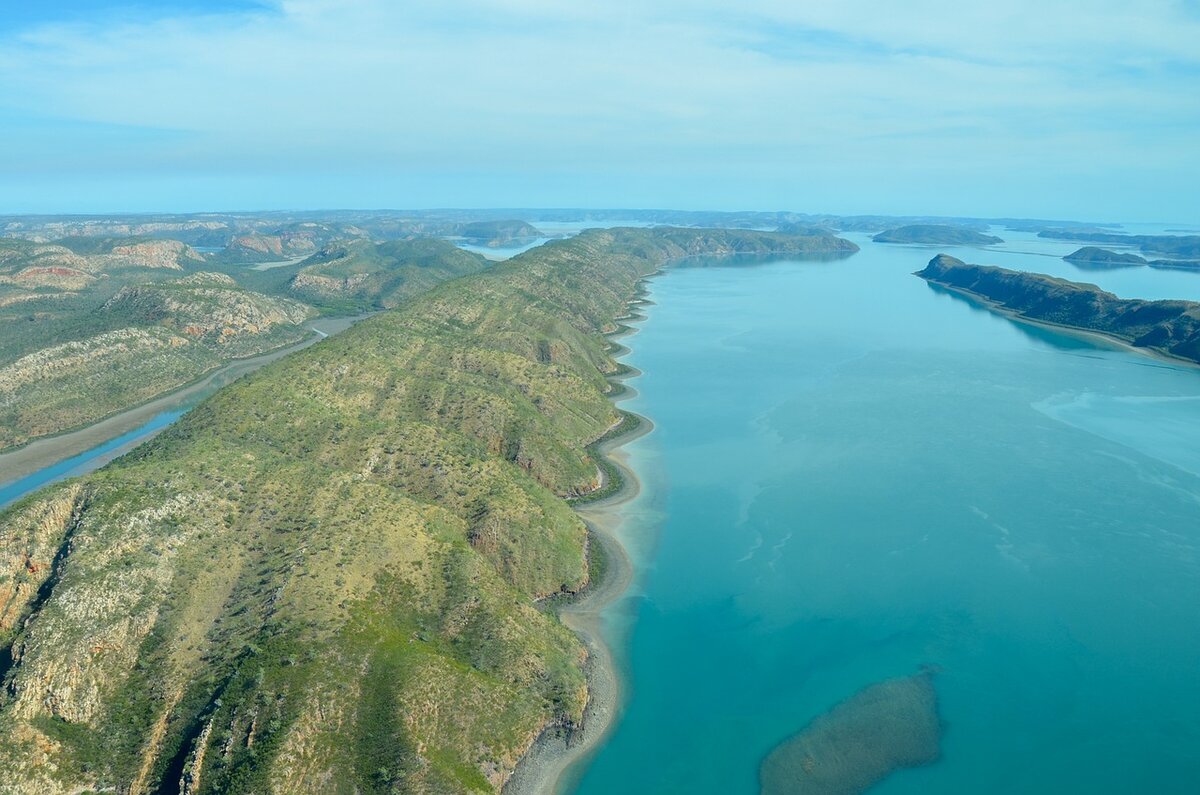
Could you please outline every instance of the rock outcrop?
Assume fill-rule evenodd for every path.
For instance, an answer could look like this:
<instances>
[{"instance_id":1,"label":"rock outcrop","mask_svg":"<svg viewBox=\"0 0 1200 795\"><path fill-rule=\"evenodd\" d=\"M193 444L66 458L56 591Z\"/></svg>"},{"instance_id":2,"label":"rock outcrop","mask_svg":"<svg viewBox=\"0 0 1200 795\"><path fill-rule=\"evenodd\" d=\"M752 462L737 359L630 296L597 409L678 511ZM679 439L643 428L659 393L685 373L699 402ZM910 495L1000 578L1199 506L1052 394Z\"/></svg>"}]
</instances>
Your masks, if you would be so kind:
<instances>
[{"instance_id":1,"label":"rock outcrop","mask_svg":"<svg viewBox=\"0 0 1200 795\"><path fill-rule=\"evenodd\" d=\"M102 310L147 323L158 324L204 342L226 346L241 343L245 337L264 334L279 326L295 327L303 323L313 312L307 305L291 299L272 297L241 289L232 278L224 274L200 272L176 280L125 287L103 305Z\"/></svg>"}]
</instances>

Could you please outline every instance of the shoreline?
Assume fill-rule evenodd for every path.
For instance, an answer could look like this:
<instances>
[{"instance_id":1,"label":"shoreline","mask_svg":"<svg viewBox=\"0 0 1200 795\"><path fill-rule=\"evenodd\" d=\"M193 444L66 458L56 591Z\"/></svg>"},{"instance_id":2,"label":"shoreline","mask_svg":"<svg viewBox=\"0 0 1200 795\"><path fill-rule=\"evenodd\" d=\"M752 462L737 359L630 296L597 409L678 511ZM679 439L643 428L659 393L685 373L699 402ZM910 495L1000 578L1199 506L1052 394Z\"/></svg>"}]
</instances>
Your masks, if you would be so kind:
<instances>
[{"instance_id":1,"label":"shoreline","mask_svg":"<svg viewBox=\"0 0 1200 795\"><path fill-rule=\"evenodd\" d=\"M602 477L599 492L609 485L604 478L606 465L617 472L621 478L615 489L593 501L584 501L573 507L588 529L589 544L601 544L607 564L600 581L589 583L578 598L557 608L559 620L580 638L589 653L584 669L588 686L588 701L581 724L577 727L550 726L543 730L520 760L501 791L503 795L557 795L577 764L595 752L615 726L622 707L625 689L612 652L603 637L603 612L625 594L634 578L633 562L615 532L621 518L621 508L640 495L642 484L619 451L623 446L654 431L651 419L626 411L623 416L637 420L619 433L597 442L595 448ZM636 308L650 304L641 293L629 302L630 312L613 320L619 327L605 336L614 347L611 354L621 357L631 351L615 341L639 331L625 322L646 319ZM637 391L623 382L641 373L633 367L623 366L609 376L614 404L636 397Z\"/></svg>"},{"instance_id":2,"label":"shoreline","mask_svg":"<svg viewBox=\"0 0 1200 795\"><path fill-rule=\"evenodd\" d=\"M311 346L331 335L335 335L371 315L316 318L309 323L310 333L299 341L248 357L233 359L170 391L102 418L88 425L32 440L21 446L0 454L0 485L7 485L93 449L144 426L159 414L183 408L190 399L213 387L224 386L222 379L235 380L283 357ZM163 427L130 441L135 446L149 440Z\"/></svg>"},{"instance_id":3,"label":"shoreline","mask_svg":"<svg viewBox=\"0 0 1200 795\"><path fill-rule=\"evenodd\" d=\"M1167 364L1180 365L1190 369L1200 369L1200 362L1175 355L1157 348L1135 346L1129 339L1113 333L1029 317L1007 307L1001 303L969 290L930 279L923 279L928 283L957 296L964 298L990 311L1011 321L1064 333L1088 340L1105 342L1119 350L1138 354L1144 357Z\"/></svg>"}]
</instances>

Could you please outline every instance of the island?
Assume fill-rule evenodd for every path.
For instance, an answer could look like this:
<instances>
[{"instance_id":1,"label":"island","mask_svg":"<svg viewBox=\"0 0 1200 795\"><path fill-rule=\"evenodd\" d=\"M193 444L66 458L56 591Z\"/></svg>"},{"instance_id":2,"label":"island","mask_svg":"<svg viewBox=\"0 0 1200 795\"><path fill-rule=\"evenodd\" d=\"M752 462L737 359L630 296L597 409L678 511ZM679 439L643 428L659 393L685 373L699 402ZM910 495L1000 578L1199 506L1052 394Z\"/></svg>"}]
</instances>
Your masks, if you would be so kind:
<instances>
[{"instance_id":1,"label":"island","mask_svg":"<svg viewBox=\"0 0 1200 795\"><path fill-rule=\"evenodd\" d=\"M876 234L872 239L876 242L942 245L990 245L1004 242L1001 238L979 232L969 227L945 225L919 224L900 227Z\"/></svg>"},{"instance_id":2,"label":"island","mask_svg":"<svg viewBox=\"0 0 1200 795\"><path fill-rule=\"evenodd\" d=\"M1138 248L1144 253L1152 253L1184 259L1193 259L1200 258L1200 235L1130 235L1098 231L1081 231L1052 229L1040 231L1037 236L1044 238L1108 244L1125 245Z\"/></svg>"},{"instance_id":3,"label":"island","mask_svg":"<svg viewBox=\"0 0 1200 795\"><path fill-rule=\"evenodd\" d=\"M1135 254L1114 252L1103 248L1088 246L1079 249L1063 257L1064 260L1078 265L1104 267L1120 267L1145 265L1147 261L1143 258Z\"/></svg>"},{"instance_id":4,"label":"island","mask_svg":"<svg viewBox=\"0 0 1200 795\"><path fill-rule=\"evenodd\" d=\"M517 219L491 221L475 221L464 224L458 232L468 242L493 248L528 243L542 237L541 231L525 221Z\"/></svg>"},{"instance_id":5,"label":"island","mask_svg":"<svg viewBox=\"0 0 1200 795\"><path fill-rule=\"evenodd\" d=\"M981 300L994 309L1028 320L1102 334L1130 345L1200 364L1200 303L1180 300L1158 300L1122 299L1091 284L1079 283L1040 274L1016 271L990 266L968 264L941 253L932 259L926 268L916 274L929 282Z\"/></svg>"},{"instance_id":6,"label":"island","mask_svg":"<svg viewBox=\"0 0 1200 795\"><path fill-rule=\"evenodd\" d=\"M854 245L829 236L667 228L592 230L434 287L321 342L273 363L217 392L152 441L88 476L45 487L0 514L0 791L241 792L407 791L497 793L543 731L580 725L590 698L587 648L559 619L547 597L581 592L591 581L589 532L567 500L601 489L602 470L588 448L624 421L610 399L610 377L620 373L605 333L617 330L643 279L669 263L693 256L751 252L821 258L852 253ZM122 297L122 311L153 313L160 299L138 293ZM214 279L207 276L169 290L196 290Z\"/></svg>"}]
</instances>

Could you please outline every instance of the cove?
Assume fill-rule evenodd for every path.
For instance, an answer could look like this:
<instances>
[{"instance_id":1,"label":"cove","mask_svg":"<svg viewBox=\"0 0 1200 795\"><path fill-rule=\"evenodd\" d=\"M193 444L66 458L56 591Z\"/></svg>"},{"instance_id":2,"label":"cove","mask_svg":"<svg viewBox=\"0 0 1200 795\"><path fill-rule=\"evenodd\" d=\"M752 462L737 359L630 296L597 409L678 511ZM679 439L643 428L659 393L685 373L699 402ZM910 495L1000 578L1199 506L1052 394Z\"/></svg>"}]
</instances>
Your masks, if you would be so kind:
<instances>
[{"instance_id":1,"label":"cove","mask_svg":"<svg viewBox=\"0 0 1200 795\"><path fill-rule=\"evenodd\" d=\"M1010 243L986 250L885 245L851 234L863 251L839 263L703 260L673 267L651 281L648 317L627 340L637 396L621 406L652 418L656 429L624 450L643 487L617 530L637 569L633 587L604 616L604 632L624 681L624 708L603 746L574 770L563 788L576 793L757 793L761 762L780 744L869 685L932 670L942 730L938 762L891 773L871 793L1191 793L1200 775L1200 634L1195 631L1200 605L1200 371L1083 338L1009 320L912 277L939 250L971 262L1038 271L1094 283L1126 297L1200 298L1200 276L1147 269L1084 273L1058 258L1076 246L999 231Z\"/></svg>"}]
</instances>

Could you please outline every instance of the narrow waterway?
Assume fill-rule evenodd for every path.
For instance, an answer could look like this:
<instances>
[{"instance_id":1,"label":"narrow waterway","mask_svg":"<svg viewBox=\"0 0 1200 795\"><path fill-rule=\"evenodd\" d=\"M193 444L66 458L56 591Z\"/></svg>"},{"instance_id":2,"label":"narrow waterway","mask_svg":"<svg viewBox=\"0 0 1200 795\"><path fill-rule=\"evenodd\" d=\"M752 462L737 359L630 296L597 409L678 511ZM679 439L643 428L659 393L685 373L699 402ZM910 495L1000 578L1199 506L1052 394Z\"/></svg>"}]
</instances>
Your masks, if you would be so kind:
<instances>
[{"instance_id":1,"label":"narrow waterway","mask_svg":"<svg viewBox=\"0 0 1200 795\"><path fill-rule=\"evenodd\" d=\"M89 426L53 437L37 440L17 450L0 455L0 508L49 483L91 472L153 437L171 424L206 397L229 383L274 361L344 330L370 314L350 317L320 318L310 323L312 334L301 342L257 356L233 361L192 384Z\"/></svg>"},{"instance_id":2,"label":"narrow waterway","mask_svg":"<svg viewBox=\"0 0 1200 795\"><path fill-rule=\"evenodd\" d=\"M1014 322L911 276L935 253L1093 282L1126 297L1200 299L1200 274L1139 268L1085 272L1059 259L1076 245L996 230L1010 242L985 250L883 245L852 235L864 250L846 261L831 263L710 261L671 269L651 282L652 306L625 359L645 374L631 382L640 394L624 407L651 417L657 429L625 449L644 486L620 530L638 571L632 590L606 614L606 633L626 682L624 713L610 738L567 786L577 793L757 793L762 758L830 709L872 683L932 670L941 730L939 762L892 773L872 793L1193 793L1200 778L1200 553L1200 371L1098 341ZM890 736L882 732L873 746L885 755Z\"/></svg>"}]
</instances>

